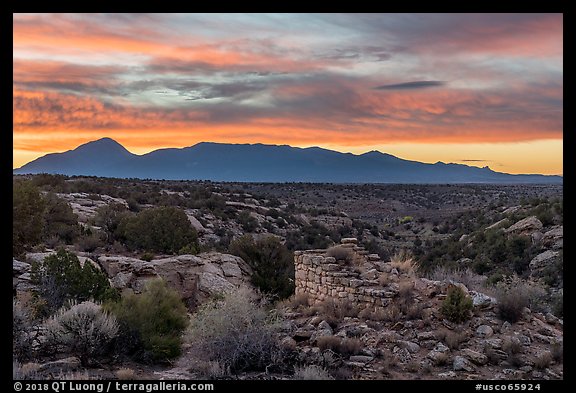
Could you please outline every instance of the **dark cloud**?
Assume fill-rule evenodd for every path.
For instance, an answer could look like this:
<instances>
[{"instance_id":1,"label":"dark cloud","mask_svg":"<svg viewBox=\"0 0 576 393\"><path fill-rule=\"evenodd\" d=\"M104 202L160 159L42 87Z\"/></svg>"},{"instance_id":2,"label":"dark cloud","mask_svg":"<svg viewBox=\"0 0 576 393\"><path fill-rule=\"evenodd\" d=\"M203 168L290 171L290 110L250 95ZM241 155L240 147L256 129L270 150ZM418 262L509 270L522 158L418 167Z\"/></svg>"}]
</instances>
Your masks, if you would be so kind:
<instances>
[{"instance_id":1,"label":"dark cloud","mask_svg":"<svg viewBox=\"0 0 576 393\"><path fill-rule=\"evenodd\" d=\"M393 84L383 85L375 87L374 89L379 90L402 90L419 89L437 87L445 86L447 82L441 81L412 81L408 82Z\"/></svg>"},{"instance_id":2,"label":"dark cloud","mask_svg":"<svg viewBox=\"0 0 576 393\"><path fill-rule=\"evenodd\" d=\"M318 55L319 58L331 60L370 61L378 62L390 60L392 57L391 51L385 48L377 46L355 46L353 47L336 48L324 53Z\"/></svg>"}]
</instances>

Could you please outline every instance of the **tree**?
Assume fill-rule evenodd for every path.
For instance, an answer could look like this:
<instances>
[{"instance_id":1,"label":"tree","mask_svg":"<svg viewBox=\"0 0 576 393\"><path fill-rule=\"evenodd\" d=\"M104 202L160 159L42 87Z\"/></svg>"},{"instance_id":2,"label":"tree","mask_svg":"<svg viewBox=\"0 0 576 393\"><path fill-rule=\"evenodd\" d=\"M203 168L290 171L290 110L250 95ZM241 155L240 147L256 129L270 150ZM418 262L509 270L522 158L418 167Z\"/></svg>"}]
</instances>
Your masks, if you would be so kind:
<instances>
[{"instance_id":1,"label":"tree","mask_svg":"<svg viewBox=\"0 0 576 393\"><path fill-rule=\"evenodd\" d=\"M39 243L42 237L43 224L45 219L45 211L46 205L38 189L29 181L15 181L13 185L13 255L16 256L20 254L29 246L33 246Z\"/></svg>"},{"instance_id":2,"label":"tree","mask_svg":"<svg viewBox=\"0 0 576 393\"><path fill-rule=\"evenodd\" d=\"M117 231L130 248L154 252L175 254L181 249L185 247L195 248L197 241L197 232L191 225L184 211L176 207L160 207L144 210L135 215L124 217L120 223Z\"/></svg>"},{"instance_id":3,"label":"tree","mask_svg":"<svg viewBox=\"0 0 576 393\"><path fill-rule=\"evenodd\" d=\"M188 323L187 312L179 294L173 289L169 287L163 279L154 279L147 283L142 294L137 295L132 293L128 293L122 296L120 302L109 304L108 306L121 323L121 331L125 335L137 334L145 351L143 357L158 361L174 358L181 353L181 335Z\"/></svg>"},{"instance_id":4,"label":"tree","mask_svg":"<svg viewBox=\"0 0 576 393\"><path fill-rule=\"evenodd\" d=\"M77 256L61 248L57 253L46 257L42 263L35 262L32 264L31 275L32 281L39 286L39 295L45 300L50 312L60 307L68 300L84 301L89 300L102 301L117 298L117 292L111 287L105 274L87 261L82 266Z\"/></svg>"},{"instance_id":5,"label":"tree","mask_svg":"<svg viewBox=\"0 0 576 393\"><path fill-rule=\"evenodd\" d=\"M256 241L249 235L245 235L231 242L229 249L229 253L239 256L252 268L253 272L251 279L252 283L264 292L282 298L286 298L293 294L294 288L294 263L293 254L280 242L278 238L271 236Z\"/></svg>"},{"instance_id":6,"label":"tree","mask_svg":"<svg viewBox=\"0 0 576 393\"><path fill-rule=\"evenodd\" d=\"M61 240L67 244L71 244L75 238L79 235L80 231L77 215L73 213L72 209L68 203L51 192L45 196L46 206L46 210L44 226L44 238L49 238L54 236Z\"/></svg>"}]
</instances>

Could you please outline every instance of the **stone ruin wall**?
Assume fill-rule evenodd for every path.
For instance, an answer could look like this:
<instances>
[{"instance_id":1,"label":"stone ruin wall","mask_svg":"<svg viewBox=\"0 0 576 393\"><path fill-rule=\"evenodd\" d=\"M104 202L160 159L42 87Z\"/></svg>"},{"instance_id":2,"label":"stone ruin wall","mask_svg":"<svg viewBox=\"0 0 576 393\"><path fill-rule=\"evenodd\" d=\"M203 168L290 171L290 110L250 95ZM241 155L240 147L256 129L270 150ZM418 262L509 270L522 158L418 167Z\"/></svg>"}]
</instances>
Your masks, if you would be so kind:
<instances>
[{"instance_id":1,"label":"stone ruin wall","mask_svg":"<svg viewBox=\"0 0 576 393\"><path fill-rule=\"evenodd\" d=\"M319 303L331 298L338 301L349 301L360 309L369 308L376 311L389 305L392 299L398 292L397 284L388 284L384 287L379 284L378 279L381 273L396 273L389 263L382 262L377 254L370 254L362 247L357 245L357 238L343 238L340 247L347 248L353 251L356 262L350 266L344 261L326 255L327 250L295 251L295 294L306 294L312 303Z\"/></svg>"}]
</instances>

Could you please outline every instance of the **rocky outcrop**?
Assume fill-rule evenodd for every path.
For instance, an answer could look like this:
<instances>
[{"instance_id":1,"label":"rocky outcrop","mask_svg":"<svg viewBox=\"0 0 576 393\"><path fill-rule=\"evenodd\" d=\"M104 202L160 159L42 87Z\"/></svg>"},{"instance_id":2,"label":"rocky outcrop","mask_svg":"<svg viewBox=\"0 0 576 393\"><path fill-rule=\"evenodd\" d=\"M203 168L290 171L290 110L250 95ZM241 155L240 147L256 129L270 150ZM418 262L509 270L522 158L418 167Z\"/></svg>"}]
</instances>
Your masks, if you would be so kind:
<instances>
[{"instance_id":1,"label":"rocky outcrop","mask_svg":"<svg viewBox=\"0 0 576 393\"><path fill-rule=\"evenodd\" d=\"M210 252L197 255L182 255L156 259L147 262L139 259L122 256L100 256L98 261L110 278L113 286L120 290L129 289L137 293L141 292L148 280L158 277L162 277L174 288L178 290L188 305L193 306L212 296L226 292L243 285L248 285L251 274L251 269L240 257L216 252Z\"/></svg>"},{"instance_id":2,"label":"rocky outcrop","mask_svg":"<svg viewBox=\"0 0 576 393\"><path fill-rule=\"evenodd\" d=\"M13 258L13 291L14 293L27 291L32 290L34 286L31 282L30 269L31 271L31 264L25 262L19 261Z\"/></svg>"},{"instance_id":3,"label":"rocky outcrop","mask_svg":"<svg viewBox=\"0 0 576 393\"><path fill-rule=\"evenodd\" d=\"M128 204L124 199L112 197L108 195L101 194L96 197L92 197L89 193L70 193L66 194L58 193L57 196L67 201L70 205L74 213L78 215L79 221L85 223L91 218L94 217L98 208L114 203L123 205L128 209Z\"/></svg>"},{"instance_id":4,"label":"rocky outcrop","mask_svg":"<svg viewBox=\"0 0 576 393\"><path fill-rule=\"evenodd\" d=\"M551 249L558 250L563 248L563 226L559 226L551 229L543 234L542 238L540 240L542 246Z\"/></svg>"},{"instance_id":5,"label":"rocky outcrop","mask_svg":"<svg viewBox=\"0 0 576 393\"><path fill-rule=\"evenodd\" d=\"M535 257L530 261L529 266L530 270L530 274L532 278L539 277L545 275L545 269L549 266L559 261L560 252L551 250L546 250Z\"/></svg>"},{"instance_id":6,"label":"rocky outcrop","mask_svg":"<svg viewBox=\"0 0 576 393\"><path fill-rule=\"evenodd\" d=\"M529 235L533 232L538 231L543 228L542 222L535 216L529 216L517 222L505 230L506 233L510 233L520 235Z\"/></svg>"}]
</instances>

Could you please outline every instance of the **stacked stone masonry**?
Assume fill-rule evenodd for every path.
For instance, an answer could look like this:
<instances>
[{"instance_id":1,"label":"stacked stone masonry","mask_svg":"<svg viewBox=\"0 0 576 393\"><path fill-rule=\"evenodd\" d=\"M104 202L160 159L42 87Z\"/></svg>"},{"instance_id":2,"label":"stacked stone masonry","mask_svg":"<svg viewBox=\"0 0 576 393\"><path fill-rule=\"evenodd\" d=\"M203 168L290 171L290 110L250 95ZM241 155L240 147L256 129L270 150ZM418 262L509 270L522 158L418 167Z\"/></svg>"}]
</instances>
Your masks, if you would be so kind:
<instances>
[{"instance_id":1,"label":"stacked stone masonry","mask_svg":"<svg viewBox=\"0 0 576 393\"><path fill-rule=\"evenodd\" d=\"M355 263L351 266L343 260L337 260L333 257L326 255L327 250L311 250L295 252L295 294L306 294L313 303L319 303L331 298L338 301L349 301L360 309L369 308L376 310L381 309L389 305L392 299L398 292L398 285L394 283L388 284L384 287L379 285L378 278L382 272L387 273L395 273L389 263L382 262L377 254L369 254L363 247L357 246L357 238L343 238L340 247L347 248L354 252Z\"/></svg>"}]
</instances>

